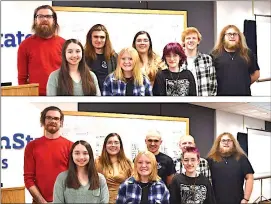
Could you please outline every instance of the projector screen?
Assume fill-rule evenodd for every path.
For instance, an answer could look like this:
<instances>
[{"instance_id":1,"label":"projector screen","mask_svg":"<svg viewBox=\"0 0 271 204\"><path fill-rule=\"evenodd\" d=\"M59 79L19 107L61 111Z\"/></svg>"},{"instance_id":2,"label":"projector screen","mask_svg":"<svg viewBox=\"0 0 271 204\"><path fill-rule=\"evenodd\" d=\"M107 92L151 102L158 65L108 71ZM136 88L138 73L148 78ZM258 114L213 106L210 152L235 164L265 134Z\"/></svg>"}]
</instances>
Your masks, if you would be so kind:
<instances>
[{"instance_id":1,"label":"projector screen","mask_svg":"<svg viewBox=\"0 0 271 204\"><path fill-rule=\"evenodd\" d=\"M250 161L255 172L254 177L254 178L258 178L264 176L270 176L271 172L270 167L270 154L271 132L262 131L258 130L248 129L248 157ZM254 184L252 193L250 199L250 203L251 203L257 199L258 199L259 202L259 197L261 194L261 186L262 188L262 194L266 199L270 199L271 197L270 189L271 183L271 179L270 178L266 179L262 179L262 187L260 179L254 180ZM264 197L263 200L265 200Z\"/></svg>"},{"instance_id":2,"label":"projector screen","mask_svg":"<svg viewBox=\"0 0 271 204\"><path fill-rule=\"evenodd\" d=\"M271 18L267 17L257 16L256 19L257 42L257 54L258 62L260 69L260 79L266 79L271 77L271 62L270 58L271 54L271 47L270 49L271 37L270 31L271 29ZM264 81L266 82L253 83L251 86L251 92L253 96L270 96L271 91L270 86L271 88L271 81Z\"/></svg>"},{"instance_id":3,"label":"projector screen","mask_svg":"<svg viewBox=\"0 0 271 204\"><path fill-rule=\"evenodd\" d=\"M271 151L270 150L271 136L271 132L256 130L252 129L248 129L248 157L252 165L255 172L255 173L259 174L264 173L271 172L270 167L270 155Z\"/></svg>"},{"instance_id":4,"label":"projector screen","mask_svg":"<svg viewBox=\"0 0 271 204\"><path fill-rule=\"evenodd\" d=\"M271 77L271 73L270 70L271 66L270 62L271 50L270 46L271 40L270 42L271 36L271 17L266 17L258 16L256 17L257 41L257 50L258 60L259 66L261 70L261 77L259 78L266 78Z\"/></svg>"}]
</instances>

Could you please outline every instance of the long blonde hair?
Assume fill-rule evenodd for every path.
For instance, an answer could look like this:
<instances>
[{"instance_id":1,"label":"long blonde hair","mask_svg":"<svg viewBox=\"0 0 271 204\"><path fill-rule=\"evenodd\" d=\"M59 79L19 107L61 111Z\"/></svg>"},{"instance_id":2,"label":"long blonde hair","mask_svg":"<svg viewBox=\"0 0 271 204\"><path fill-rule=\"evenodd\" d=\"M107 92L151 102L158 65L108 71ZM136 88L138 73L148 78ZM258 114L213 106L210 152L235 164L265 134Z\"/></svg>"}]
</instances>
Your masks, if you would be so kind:
<instances>
[{"instance_id":1,"label":"long blonde hair","mask_svg":"<svg viewBox=\"0 0 271 204\"><path fill-rule=\"evenodd\" d=\"M115 71L114 72L115 78L122 81L125 81L125 78L123 74L122 68L120 67L120 63L122 56L125 52L128 52L130 54L133 61L133 68L132 73L133 71L133 76L135 84L142 86L143 84L143 75L140 68L140 60L137 50L132 47L126 47L128 48L123 48L120 52L118 56L118 63Z\"/></svg>"},{"instance_id":2,"label":"long blonde hair","mask_svg":"<svg viewBox=\"0 0 271 204\"><path fill-rule=\"evenodd\" d=\"M243 155L247 157L246 153L244 151L241 147L239 143L234 137L231 133L225 132L218 136L214 142L214 143L209 153L208 153L207 157L214 160L214 161L218 162L222 161L222 158L219 152L220 146L221 138L226 135L229 136L233 143L234 153L235 159L238 160L239 160L242 155L243 157Z\"/></svg>"},{"instance_id":3,"label":"long blonde hair","mask_svg":"<svg viewBox=\"0 0 271 204\"><path fill-rule=\"evenodd\" d=\"M150 182L151 181L159 181L161 179L158 175L157 164L156 158L155 158L154 154L149 151L142 151L138 153L138 154L135 158L134 162L134 166L133 177L134 177L136 181L141 181L140 176L137 170L138 161L141 156L143 155L147 156L150 160L151 161L152 171L148 178Z\"/></svg>"},{"instance_id":4,"label":"long blonde hair","mask_svg":"<svg viewBox=\"0 0 271 204\"><path fill-rule=\"evenodd\" d=\"M225 34L228 29L232 28L238 33L239 37L239 43L240 55L247 63L248 64L250 63L250 59L248 53L249 49L247 45L245 37L243 33L241 33L237 26L233 25L228 25L224 27L220 33L219 37L215 46L213 49L212 54L215 58L219 56L222 52L224 48Z\"/></svg>"}]
</instances>

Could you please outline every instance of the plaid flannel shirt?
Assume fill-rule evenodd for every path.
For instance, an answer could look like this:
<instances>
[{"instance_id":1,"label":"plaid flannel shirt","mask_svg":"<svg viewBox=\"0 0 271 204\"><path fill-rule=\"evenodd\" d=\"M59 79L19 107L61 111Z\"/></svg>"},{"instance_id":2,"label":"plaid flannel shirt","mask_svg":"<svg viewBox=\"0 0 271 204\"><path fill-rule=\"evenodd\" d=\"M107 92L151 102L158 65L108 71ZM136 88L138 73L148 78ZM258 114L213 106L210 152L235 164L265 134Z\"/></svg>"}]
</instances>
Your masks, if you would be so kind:
<instances>
[{"instance_id":1,"label":"plaid flannel shirt","mask_svg":"<svg viewBox=\"0 0 271 204\"><path fill-rule=\"evenodd\" d=\"M201 174L208 178L211 184L212 184L211 173L208 163L208 161L206 159L202 158L200 158L200 162L196 169L196 171L198 175ZM176 164L176 172L179 173L184 173L185 175L185 171L186 171L183 165L182 164L181 159L177 159L175 166Z\"/></svg>"},{"instance_id":2,"label":"plaid flannel shirt","mask_svg":"<svg viewBox=\"0 0 271 204\"><path fill-rule=\"evenodd\" d=\"M136 204L140 204L141 200L142 192L142 190L139 184L134 178L135 177L130 177L124 182L120 185L118 194L116 202L116 204L126 204L131 203ZM168 204L170 203L169 199L170 195L168 190L166 186L163 182L164 181L155 181L157 182L153 182L151 186L150 186L148 198L148 204L154 204L158 203L163 204Z\"/></svg>"},{"instance_id":3,"label":"plaid flannel shirt","mask_svg":"<svg viewBox=\"0 0 271 204\"><path fill-rule=\"evenodd\" d=\"M198 52L196 58L194 62L196 71L198 88L198 92L197 95L200 96L215 96L217 93L217 83L215 67L213 65L213 61L211 56L206 54L201 54L203 53ZM187 62L186 62L182 65L185 67L187 67Z\"/></svg>"},{"instance_id":4,"label":"plaid flannel shirt","mask_svg":"<svg viewBox=\"0 0 271 204\"><path fill-rule=\"evenodd\" d=\"M114 72L107 76L103 84L103 90L102 95L105 96L125 96L126 94L126 83L123 81L119 80L115 78ZM143 76L143 84L142 86L135 84L134 83L133 94L135 96L152 96L152 86L148 78L144 75Z\"/></svg>"}]
</instances>

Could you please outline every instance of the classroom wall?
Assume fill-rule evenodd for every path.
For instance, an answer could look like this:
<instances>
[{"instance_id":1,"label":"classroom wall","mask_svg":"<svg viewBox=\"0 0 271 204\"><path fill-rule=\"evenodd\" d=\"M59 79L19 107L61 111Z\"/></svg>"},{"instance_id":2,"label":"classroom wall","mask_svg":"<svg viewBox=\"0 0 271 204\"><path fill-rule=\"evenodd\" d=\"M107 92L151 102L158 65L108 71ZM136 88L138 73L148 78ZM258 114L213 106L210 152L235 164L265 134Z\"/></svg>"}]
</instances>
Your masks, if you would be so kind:
<instances>
[{"instance_id":1,"label":"classroom wall","mask_svg":"<svg viewBox=\"0 0 271 204\"><path fill-rule=\"evenodd\" d=\"M214 110L207 108L185 103L176 104L174 103L165 103L161 104L149 103L115 103L111 104L103 103L78 103L78 111L95 112L121 113L126 114L151 115L164 116L181 117L185 117L189 118L189 133L194 137L198 147L203 157L207 154L211 147L213 143L214 135L214 125L215 119Z\"/></svg>"},{"instance_id":2,"label":"classroom wall","mask_svg":"<svg viewBox=\"0 0 271 204\"><path fill-rule=\"evenodd\" d=\"M265 130L265 121L241 115L231 113L223 111L217 110L216 109L215 118L216 128L215 132L216 136L224 132L228 132L232 133L235 137L237 137L237 133L240 132L246 133L247 132L247 128L252 128Z\"/></svg>"},{"instance_id":3,"label":"classroom wall","mask_svg":"<svg viewBox=\"0 0 271 204\"><path fill-rule=\"evenodd\" d=\"M149 2L141 1L143 2L137 1L77 1L53 1L52 4L54 6L67 6L88 7L111 8L137 9L144 9L167 10L173 10L182 11L187 10L187 25L197 27L200 31L203 37L203 41L200 45L200 51L209 53L213 46L214 42L214 1L147 1Z\"/></svg>"}]
</instances>

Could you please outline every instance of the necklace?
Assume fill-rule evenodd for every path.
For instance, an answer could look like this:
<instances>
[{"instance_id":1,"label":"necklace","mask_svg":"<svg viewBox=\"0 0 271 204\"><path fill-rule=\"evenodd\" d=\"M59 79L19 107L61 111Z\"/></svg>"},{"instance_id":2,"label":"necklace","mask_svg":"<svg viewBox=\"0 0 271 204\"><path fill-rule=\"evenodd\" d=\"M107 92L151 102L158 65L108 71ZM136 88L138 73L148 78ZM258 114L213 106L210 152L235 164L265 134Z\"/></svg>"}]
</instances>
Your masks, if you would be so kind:
<instances>
[{"instance_id":1,"label":"necklace","mask_svg":"<svg viewBox=\"0 0 271 204\"><path fill-rule=\"evenodd\" d=\"M222 159L224 160L225 164L228 164L227 159L226 160L223 156Z\"/></svg>"},{"instance_id":2,"label":"necklace","mask_svg":"<svg viewBox=\"0 0 271 204\"><path fill-rule=\"evenodd\" d=\"M178 80L180 76L180 71L178 71L178 75L176 79L174 79L171 71L169 70L171 78L173 81L178 81Z\"/></svg>"},{"instance_id":3,"label":"necklace","mask_svg":"<svg viewBox=\"0 0 271 204\"><path fill-rule=\"evenodd\" d=\"M232 56L229 52L228 55L230 56L231 60L233 60L236 54L236 51Z\"/></svg>"},{"instance_id":4,"label":"necklace","mask_svg":"<svg viewBox=\"0 0 271 204\"><path fill-rule=\"evenodd\" d=\"M145 184L147 183L142 183L142 181L140 187L141 185L141 189L145 189L145 188L149 187L149 185L150 183ZM144 187L144 185L145 185L145 186Z\"/></svg>"},{"instance_id":5,"label":"necklace","mask_svg":"<svg viewBox=\"0 0 271 204\"><path fill-rule=\"evenodd\" d=\"M198 177L195 177L194 184L190 187L191 189L194 202L195 204L196 190L196 184L195 186L197 178Z\"/></svg>"}]
</instances>

